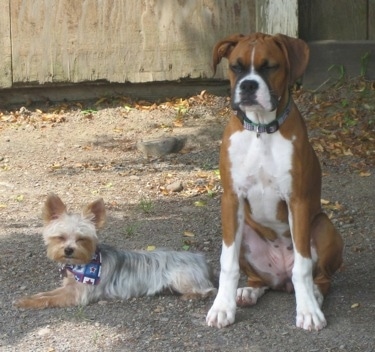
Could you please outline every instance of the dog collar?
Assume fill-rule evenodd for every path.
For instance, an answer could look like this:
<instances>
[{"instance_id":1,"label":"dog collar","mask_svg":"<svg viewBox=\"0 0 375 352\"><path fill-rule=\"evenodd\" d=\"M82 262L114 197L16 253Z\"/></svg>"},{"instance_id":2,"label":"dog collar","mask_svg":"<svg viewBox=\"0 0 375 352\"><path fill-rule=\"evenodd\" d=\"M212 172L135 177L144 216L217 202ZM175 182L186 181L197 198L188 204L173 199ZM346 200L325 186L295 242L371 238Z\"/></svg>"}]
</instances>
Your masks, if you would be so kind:
<instances>
[{"instance_id":1,"label":"dog collar","mask_svg":"<svg viewBox=\"0 0 375 352\"><path fill-rule=\"evenodd\" d=\"M247 130L256 132L259 137L259 133L265 133L270 134L276 132L285 121L289 114L291 109L291 94L289 94L288 102L284 110L281 115L274 120L267 124L261 124L255 123L248 119L245 113L241 110L237 110L235 111L237 115L242 120L244 128Z\"/></svg>"},{"instance_id":2,"label":"dog collar","mask_svg":"<svg viewBox=\"0 0 375 352\"><path fill-rule=\"evenodd\" d=\"M89 263L82 265L65 264L61 269L61 273L62 277L67 277L67 270L73 274L76 281L90 285L98 285L100 281L101 270L102 258L101 253L99 249L97 249Z\"/></svg>"}]
</instances>

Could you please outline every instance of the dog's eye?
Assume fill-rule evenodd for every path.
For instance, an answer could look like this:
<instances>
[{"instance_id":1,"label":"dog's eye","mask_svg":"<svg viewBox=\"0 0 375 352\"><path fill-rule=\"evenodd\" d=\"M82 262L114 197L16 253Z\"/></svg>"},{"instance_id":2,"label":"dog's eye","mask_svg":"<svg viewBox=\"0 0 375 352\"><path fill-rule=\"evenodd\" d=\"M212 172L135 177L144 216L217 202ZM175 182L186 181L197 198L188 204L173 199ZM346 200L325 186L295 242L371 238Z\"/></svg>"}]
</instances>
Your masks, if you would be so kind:
<instances>
[{"instance_id":1,"label":"dog's eye","mask_svg":"<svg viewBox=\"0 0 375 352\"><path fill-rule=\"evenodd\" d=\"M279 66L278 64L274 64L267 61L266 61L261 65L260 70L261 71L267 71L276 70Z\"/></svg>"},{"instance_id":2,"label":"dog's eye","mask_svg":"<svg viewBox=\"0 0 375 352\"><path fill-rule=\"evenodd\" d=\"M59 241L64 242L65 240L65 236L63 235L57 235L59 236L55 236L54 238Z\"/></svg>"},{"instance_id":3,"label":"dog's eye","mask_svg":"<svg viewBox=\"0 0 375 352\"><path fill-rule=\"evenodd\" d=\"M244 67L241 64L237 63L236 64L230 65L231 72L232 70L233 72L238 74L239 73L240 73L244 71Z\"/></svg>"}]
</instances>

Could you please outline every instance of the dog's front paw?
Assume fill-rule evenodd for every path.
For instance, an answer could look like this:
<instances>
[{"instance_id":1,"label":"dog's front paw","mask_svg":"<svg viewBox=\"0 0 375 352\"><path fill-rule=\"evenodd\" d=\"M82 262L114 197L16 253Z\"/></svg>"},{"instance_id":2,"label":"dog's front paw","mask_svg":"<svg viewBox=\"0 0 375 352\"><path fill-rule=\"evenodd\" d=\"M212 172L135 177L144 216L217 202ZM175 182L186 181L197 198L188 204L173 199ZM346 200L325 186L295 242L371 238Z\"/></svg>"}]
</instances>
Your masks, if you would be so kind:
<instances>
[{"instance_id":1,"label":"dog's front paw","mask_svg":"<svg viewBox=\"0 0 375 352\"><path fill-rule=\"evenodd\" d=\"M13 301L12 304L14 307L19 308L28 308L30 304L29 299L28 297L23 297L25 298L20 298Z\"/></svg>"},{"instance_id":2,"label":"dog's front paw","mask_svg":"<svg viewBox=\"0 0 375 352\"><path fill-rule=\"evenodd\" d=\"M317 307L316 308L310 311L299 311L297 310L296 322L296 326L300 328L302 328L309 331L316 330L318 331L324 328L327 324L326 320L322 311Z\"/></svg>"},{"instance_id":3,"label":"dog's front paw","mask_svg":"<svg viewBox=\"0 0 375 352\"><path fill-rule=\"evenodd\" d=\"M236 306L235 303L233 304L224 303L219 301L217 303L216 299L208 313L206 319L208 326L214 327L221 328L225 327L234 323L235 319Z\"/></svg>"},{"instance_id":4,"label":"dog's front paw","mask_svg":"<svg viewBox=\"0 0 375 352\"><path fill-rule=\"evenodd\" d=\"M257 302L258 298L262 296L265 292L267 288L267 287L254 288L252 287L242 287L244 288L239 288L237 289L236 302L238 306L248 306L255 305Z\"/></svg>"}]
</instances>

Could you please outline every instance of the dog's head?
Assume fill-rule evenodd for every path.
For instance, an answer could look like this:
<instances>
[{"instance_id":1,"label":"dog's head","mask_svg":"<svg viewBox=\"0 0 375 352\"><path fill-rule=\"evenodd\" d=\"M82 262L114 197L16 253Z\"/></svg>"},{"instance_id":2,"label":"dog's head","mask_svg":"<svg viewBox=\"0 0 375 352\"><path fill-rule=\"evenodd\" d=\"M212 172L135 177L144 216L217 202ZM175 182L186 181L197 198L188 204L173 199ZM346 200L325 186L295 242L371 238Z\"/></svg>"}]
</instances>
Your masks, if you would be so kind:
<instances>
[{"instance_id":1,"label":"dog's head","mask_svg":"<svg viewBox=\"0 0 375 352\"><path fill-rule=\"evenodd\" d=\"M285 94L290 86L294 84L296 80L302 76L307 66L309 55L309 50L307 44L302 40L279 34L274 36L261 33L256 33L245 36L241 34L236 34L228 37L218 42L215 46L213 52L213 66L215 73L217 66L223 57L227 58L229 63L229 78L231 83L232 95L232 106L234 110L251 111L273 111L278 107L278 103Z\"/></svg>"},{"instance_id":2,"label":"dog's head","mask_svg":"<svg viewBox=\"0 0 375 352\"><path fill-rule=\"evenodd\" d=\"M47 256L56 262L72 264L85 264L89 262L95 252L98 240L96 230L104 225L105 219L105 208L103 199L99 199L85 207L81 214L74 214L68 213L65 205L59 197L54 194L50 194L45 202L43 210L43 218L45 225L43 233L44 240L47 247Z\"/></svg>"}]
</instances>

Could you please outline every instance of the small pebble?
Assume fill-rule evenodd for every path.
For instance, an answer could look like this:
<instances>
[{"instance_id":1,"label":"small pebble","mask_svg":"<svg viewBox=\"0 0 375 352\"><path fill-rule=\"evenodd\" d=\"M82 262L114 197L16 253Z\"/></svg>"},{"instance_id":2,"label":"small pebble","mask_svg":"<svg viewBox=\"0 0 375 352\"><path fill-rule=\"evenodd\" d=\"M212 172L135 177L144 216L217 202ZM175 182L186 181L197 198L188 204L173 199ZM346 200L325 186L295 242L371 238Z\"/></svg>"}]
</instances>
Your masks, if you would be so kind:
<instances>
[{"instance_id":1,"label":"small pebble","mask_svg":"<svg viewBox=\"0 0 375 352\"><path fill-rule=\"evenodd\" d=\"M181 192L183 189L183 185L181 181L177 181L175 182L174 182L166 186L166 189L170 192Z\"/></svg>"}]
</instances>

